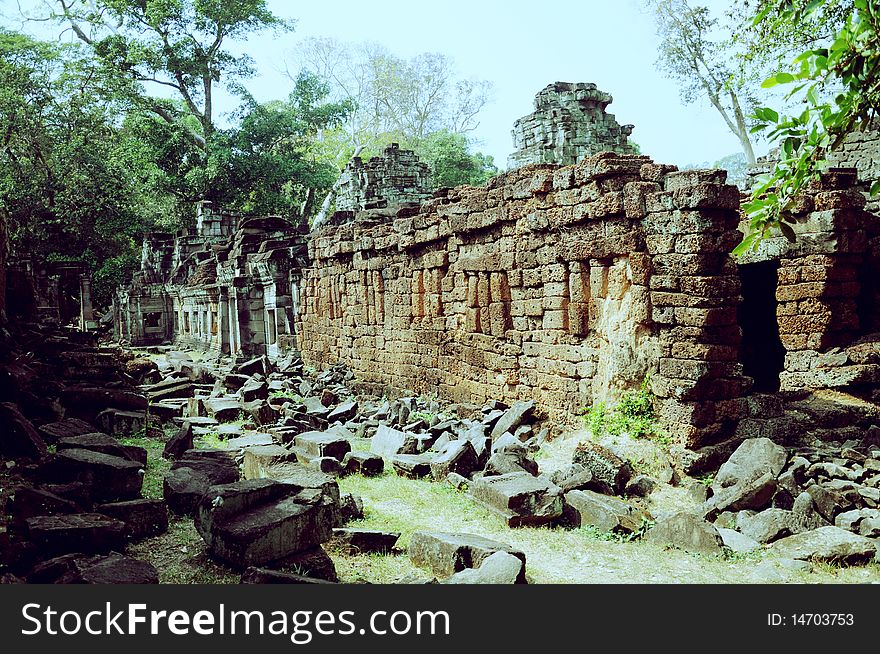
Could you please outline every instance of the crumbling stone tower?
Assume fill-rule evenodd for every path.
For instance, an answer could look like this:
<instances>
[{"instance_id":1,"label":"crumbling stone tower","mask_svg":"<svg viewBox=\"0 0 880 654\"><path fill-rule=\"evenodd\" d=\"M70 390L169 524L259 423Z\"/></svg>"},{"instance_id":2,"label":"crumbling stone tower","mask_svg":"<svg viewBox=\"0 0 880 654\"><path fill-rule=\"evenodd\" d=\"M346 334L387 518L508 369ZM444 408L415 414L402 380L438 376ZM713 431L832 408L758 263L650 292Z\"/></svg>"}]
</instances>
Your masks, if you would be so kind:
<instances>
[{"instance_id":1,"label":"crumbling stone tower","mask_svg":"<svg viewBox=\"0 0 880 654\"><path fill-rule=\"evenodd\" d=\"M535 96L535 112L516 120L511 134L516 150L509 158L507 166L511 169L534 163L551 163L563 165L572 165L589 156L605 151L623 154L635 154L635 149L627 140L633 129L632 125L619 125L613 115L606 113L606 106L612 102L612 95L598 90L596 84L557 82L547 86Z\"/></svg>"},{"instance_id":2,"label":"crumbling stone tower","mask_svg":"<svg viewBox=\"0 0 880 654\"><path fill-rule=\"evenodd\" d=\"M409 203L420 203L431 197L430 186L430 168L418 159L417 155L411 150L401 149L397 143L392 143L386 148L381 156L372 158L365 163L360 157L353 157L341 174L341 183L336 202L337 211L350 211L355 212L370 209L391 207Z\"/></svg>"}]
</instances>

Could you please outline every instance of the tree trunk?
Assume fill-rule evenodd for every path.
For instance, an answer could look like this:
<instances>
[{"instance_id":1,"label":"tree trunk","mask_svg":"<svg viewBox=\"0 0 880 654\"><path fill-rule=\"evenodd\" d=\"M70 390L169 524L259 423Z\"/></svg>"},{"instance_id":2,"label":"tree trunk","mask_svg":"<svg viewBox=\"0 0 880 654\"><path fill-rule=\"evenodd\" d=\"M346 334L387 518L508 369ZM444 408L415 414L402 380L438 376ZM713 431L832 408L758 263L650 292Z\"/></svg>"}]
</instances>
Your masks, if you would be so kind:
<instances>
[{"instance_id":1,"label":"tree trunk","mask_svg":"<svg viewBox=\"0 0 880 654\"><path fill-rule=\"evenodd\" d=\"M735 116L737 127L737 132L736 134L740 141L748 163L752 165L756 163L756 159L752 145L749 136L749 132L742 109L737 96L733 90L729 91Z\"/></svg>"},{"instance_id":2,"label":"tree trunk","mask_svg":"<svg viewBox=\"0 0 880 654\"><path fill-rule=\"evenodd\" d=\"M311 227L311 231L315 231L324 225L329 217L329 211L341 187L342 176L340 176L328 192L322 203L321 207L316 215ZM360 155L364 148L364 145L358 145L351 157L352 159Z\"/></svg>"}]
</instances>

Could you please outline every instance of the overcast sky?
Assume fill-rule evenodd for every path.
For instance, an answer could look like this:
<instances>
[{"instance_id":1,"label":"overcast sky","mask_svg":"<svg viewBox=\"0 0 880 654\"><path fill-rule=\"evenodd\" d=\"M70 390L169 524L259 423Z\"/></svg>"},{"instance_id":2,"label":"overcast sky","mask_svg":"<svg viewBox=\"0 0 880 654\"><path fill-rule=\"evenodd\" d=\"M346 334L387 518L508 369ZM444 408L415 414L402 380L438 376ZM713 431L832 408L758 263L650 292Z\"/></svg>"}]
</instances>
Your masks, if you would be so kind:
<instances>
[{"instance_id":1,"label":"overcast sky","mask_svg":"<svg viewBox=\"0 0 880 654\"><path fill-rule=\"evenodd\" d=\"M260 101L285 97L291 82L283 73L285 61L294 61L291 51L299 40L315 36L329 36L345 41L376 41L398 56L410 57L423 52L439 52L453 58L459 75L489 80L494 84L494 100L481 112L479 128L473 133L482 151L492 155L502 169L512 148L510 130L515 119L532 112L534 94L554 81L593 82L615 98L609 109L621 124L636 125L631 138L656 161L681 165L713 162L740 149L737 141L707 101L685 106L681 104L677 87L655 68L657 40L651 16L645 13L639 0L449 0L429 3L398 0L342 0L302 2L268 0L275 14L297 20L295 32L276 37L266 34L252 36L246 44L236 45L254 57L259 75L245 84ZM8 20L17 13L16 0L0 0L0 4ZM220 111L232 110L235 101L227 97L219 106ZM23 8L37 6L39 0L20 0ZM721 8L727 3L710 0L704 4ZM46 29L28 26L30 32Z\"/></svg>"}]
</instances>

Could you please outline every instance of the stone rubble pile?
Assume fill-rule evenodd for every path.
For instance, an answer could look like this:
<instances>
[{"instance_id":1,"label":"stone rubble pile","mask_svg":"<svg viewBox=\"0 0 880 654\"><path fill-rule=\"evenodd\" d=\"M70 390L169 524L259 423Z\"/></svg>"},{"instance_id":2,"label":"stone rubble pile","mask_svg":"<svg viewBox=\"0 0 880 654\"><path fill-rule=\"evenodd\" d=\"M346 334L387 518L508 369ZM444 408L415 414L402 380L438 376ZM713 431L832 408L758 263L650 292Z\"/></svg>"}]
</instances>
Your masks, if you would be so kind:
<instances>
[{"instance_id":1,"label":"stone rubble pile","mask_svg":"<svg viewBox=\"0 0 880 654\"><path fill-rule=\"evenodd\" d=\"M880 445L872 432L862 439L842 442L817 442L812 446L801 446L788 450L767 438L746 439L720 468L709 488L695 489L706 498L698 514L679 513L661 520L649 534L652 540L703 553L720 553L723 547L742 553L767 548L784 558L852 565L869 562L877 556L880 530Z\"/></svg>"},{"instance_id":2,"label":"stone rubble pile","mask_svg":"<svg viewBox=\"0 0 880 654\"><path fill-rule=\"evenodd\" d=\"M141 498L147 455L145 448L121 444L117 439L146 429L148 400L136 389L135 368L119 364L125 359L118 348L99 347L95 335L51 326L23 323L0 349L0 396L9 401L0 404L0 457L2 461L3 491L0 501L6 519L0 523L0 565L6 582L26 580L33 583L158 583L158 573L150 563L124 556L128 544L166 531L169 519L163 502Z\"/></svg>"}]
</instances>

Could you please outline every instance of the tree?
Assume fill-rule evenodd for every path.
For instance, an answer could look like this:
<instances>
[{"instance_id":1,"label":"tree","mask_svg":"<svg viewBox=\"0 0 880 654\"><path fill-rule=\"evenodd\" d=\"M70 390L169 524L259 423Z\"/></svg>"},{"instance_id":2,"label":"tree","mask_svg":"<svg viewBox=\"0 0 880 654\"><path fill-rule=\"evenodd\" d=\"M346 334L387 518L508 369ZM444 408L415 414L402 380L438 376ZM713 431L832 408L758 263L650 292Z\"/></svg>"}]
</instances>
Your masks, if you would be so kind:
<instances>
[{"instance_id":1,"label":"tree","mask_svg":"<svg viewBox=\"0 0 880 654\"><path fill-rule=\"evenodd\" d=\"M404 147L419 150L421 143L433 132L444 131L454 134L467 134L478 126L477 116L489 99L492 85L487 81L463 79L455 76L452 62L442 54L424 53L407 60L395 56L380 46L370 43L358 44L344 43L329 38L311 39L302 42L297 51L297 58L303 67L329 82L332 98L351 102L352 110L342 129L323 132L320 138L325 157L341 170L353 156L367 157L379 154L389 142L398 142ZM315 229L326 221L338 190L338 182L327 193L312 225Z\"/></svg>"},{"instance_id":2,"label":"tree","mask_svg":"<svg viewBox=\"0 0 880 654\"><path fill-rule=\"evenodd\" d=\"M96 274L95 300L106 303L116 275L136 260L136 239L149 224L155 201L145 180L146 167L141 146L117 127L127 103L119 94L114 80L102 74L104 69L78 48L39 42L21 34L0 30L0 200L8 219L9 240L12 250L46 260L67 260L85 262Z\"/></svg>"},{"instance_id":3,"label":"tree","mask_svg":"<svg viewBox=\"0 0 880 654\"><path fill-rule=\"evenodd\" d=\"M223 132L212 160L211 170L216 171L209 182L218 195L217 202L253 214L279 214L292 219L308 218L313 213L315 197L329 189L335 180L337 171L332 165L319 159L313 146L318 131L335 128L346 118L351 108L348 102L325 102L329 92L327 84L312 74L303 72L296 80L294 87L287 100L260 104L249 98L239 112L237 126Z\"/></svg>"},{"instance_id":4,"label":"tree","mask_svg":"<svg viewBox=\"0 0 880 654\"><path fill-rule=\"evenodd\" d=\"M108 69L129 82L129 91L142 109L148 110L166 122L184 124L184 133L200 150L207 152L210 139L216 130L213 99L216 84L225 79L228 88L237 90L239 81L253 75L252 60L246 55L235 56L227 48L227 42L267 28L288 29L292 26L268 11L265 0L128 0L58 0L47 4L55 8L53 17L69 25L79 39L90 47L97 58ZM172 90L183 106L147 94L145 84ZM187 115L195 118L196 125L183 120Z\"/></svg>"},{"instance_id":5,"label":"tree","mask_svg":"<svg viewBox=\"0 0 880 654\"><path fill-rule=\"evenodd\" d=\"M763 36L754 42L759 48L763 38L817 24L831 27L831 37L797 56L787 70L781 69L763 83L767 89L781 84L789 87L787 99L799 101L804 108L797 115L786 115L770 107L760 107L754 111L759 122L755 129L768 131L770 139L779 144L780 158L771 173L763 177L753 190L752 201L744 208L749 216L749 232L734 252L740 253L756 247L773 229L777 229L790 240L794 240L792 207L807 185L817 179L825 160L825 154L839 145L847 134L870 126L880 110L880 0L764 0L755 7L751 24L756 33ZM880 192L879 182L871 189L872 193Z\"/></svg>"},{"instance_id":6,"label":"tree","mask_svg":"<svg viewBox=\"0 0 880 654\"><path fill-rule=\"evenodd\" d=\"M725 43L717 38L718 22L706 7L689 5L686 0L650 0L649 4L653 10L660 39L658 67L680 85L683 103L688 104L703 96L707 99L723 119L729 130L736 136L749 163L756 163L746 111L743 106L752 103L747 87L742 78L734 74L731 62L730 42Z\"/></svg>"},{"instance_id":7,"label":"tree","mask_svg":"<svg viewBox=\"0 0 880 654\"><path fill-rule=\"evenodd\" d=\"M467 134L479 125L477 117L491 95L491 82L455 77L452 60L440 53L424 53L407 60L395 56L377 44L369 43L356 44L340 42L330 38L310 38L301 43L296 52L297 58L303 68L326 80L331 86L331 97L351 102L353 109L344 126L344 143L340 151L341 168L359 147L362 154L378 154L392 139L411 148L430 133L445 129L452 133Z\"/></svg>"},{"instance_id":8,"label":"tree","mask_svg":"<svg viewBox=\"0 0 880 654\"><path fill-rule=\"evenodd\" d=\"M430 133L421 143L417 151L421 159L431 167L432 181L436 187L452 187L464 184L475 186L483 184L491 177L499 173L491 157L478 152L473 154L469 152L467 139L464 135L444 130Z\"/></svg>"}]
</instances>

